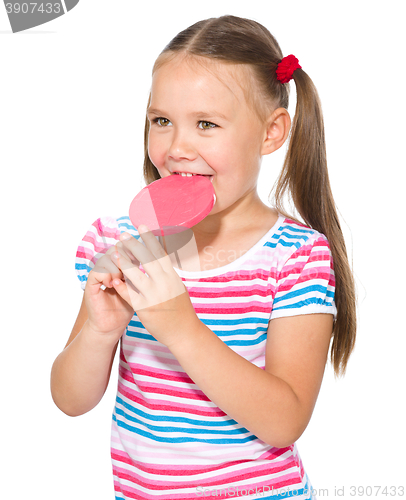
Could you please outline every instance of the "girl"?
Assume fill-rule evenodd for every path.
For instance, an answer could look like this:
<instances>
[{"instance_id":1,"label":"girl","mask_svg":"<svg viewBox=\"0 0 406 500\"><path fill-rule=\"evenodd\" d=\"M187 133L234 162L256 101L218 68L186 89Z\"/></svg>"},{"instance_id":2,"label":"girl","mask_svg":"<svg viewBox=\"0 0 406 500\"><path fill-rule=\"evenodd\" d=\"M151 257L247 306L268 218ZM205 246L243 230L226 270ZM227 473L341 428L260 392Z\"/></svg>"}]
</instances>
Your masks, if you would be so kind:
<instances>
[{"instance_id":1,"label":"girl","mask_svg":"<svg viewBox=\"0 0 406 500\"><path fill-rule=\"evenodd\" d=\"M255 21L228 16L198 22L176 36L156 60L146 118L144 177L147 184L172 174L203 174L211 177L217 200L210 214L192 229L197 259L184 258L180 266L162 247L166 244L143 227L133 228L128 217L97 219L78 247L76 269L84 291L83 302L67 345L54 362L51 377L52 395L57 406L69 416L82 415L98 404L108 384L113 360L120 339L120 364L117 396L112 418L111 451L116 499L186 499L211 496L276 499L290 497L303 499L316 498L295 444L310 420L322 381L331 338L331 357L336 375L343 374L355 342L355 304L354 285L328 179L322 115L316 89L294 56L284 57L270 32ZM256 192L262 156L281 148L292 129L285 163L276 189L275 208L266 207ZM288 191L305 225L285 214L280 202ZM288 111L289 79L296 81L297 107L292 127Z\"/></svg>"}]
</instances>

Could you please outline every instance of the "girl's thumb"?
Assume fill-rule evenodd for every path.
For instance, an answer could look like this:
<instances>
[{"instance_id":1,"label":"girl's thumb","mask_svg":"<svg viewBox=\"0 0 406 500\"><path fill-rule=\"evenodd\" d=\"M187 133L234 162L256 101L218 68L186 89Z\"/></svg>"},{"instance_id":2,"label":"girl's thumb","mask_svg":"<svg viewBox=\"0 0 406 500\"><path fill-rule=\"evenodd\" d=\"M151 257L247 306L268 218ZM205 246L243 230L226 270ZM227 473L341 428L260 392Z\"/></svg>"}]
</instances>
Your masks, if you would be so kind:
<instances>
[{"instance_id":1,"label":"girl's thumb","mask_svg":"<svg viewBox=\"0 0 406 500\"><path fill-rule=\"evenodd\" d=\"M130 305L133 307L131 301L131 299L127 285L125 282L117 278L115 278L112 282L113 286L116 291L121 297L123 299Z\"/></svg>"}]
</instances>

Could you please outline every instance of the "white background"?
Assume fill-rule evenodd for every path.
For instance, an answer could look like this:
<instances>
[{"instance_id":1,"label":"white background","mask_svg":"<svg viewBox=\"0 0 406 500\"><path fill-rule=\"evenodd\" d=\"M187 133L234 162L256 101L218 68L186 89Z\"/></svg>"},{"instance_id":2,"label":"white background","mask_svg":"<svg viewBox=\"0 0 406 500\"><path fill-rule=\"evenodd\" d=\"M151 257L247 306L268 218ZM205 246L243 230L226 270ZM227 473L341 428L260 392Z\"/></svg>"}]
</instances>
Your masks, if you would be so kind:
<instances>
[{"instance_id":1,"label":"white background","mask_svg":"<svg viewBox=\"0 0 406 500\"><path fill-rule=\"evenodd\" d=\"M405 295L401 285L405 278L404 179L405 93L403 5L401 1L271 1L140 2L132 0L82 0L71 12L47 24L13 35L5 10L0 4L0 139L2 238L1 391L3 408L1 412L3 476L0 492L2 498L24 499L39 495L42 500L112 500L114 496L109 450L110 426L117 382L118 359L117 354L108 390L99 405L87 414L72 419L55 407L50 392L50 372L54 360L66 344L83 296L74 269L75 250L91 223L101 215L125 216L133 196L145 185L142 176L144 119L153 62L165 45L180 31L199 20L230 13L262 22L277 38L285 56L293 52L317 86L323 104L331 182L356 276L359 299L359 329L355 353L351 358L345 378L335 380L329 363L312 420L297 445L315 490L325 487L324 497L338 497L338 488L344 488L344 498L352 498L350 486L405 486L404 375L405 324L404 319ZM283 161L282 151L264 159L259 186L260 195L265 202Z\"/></svg>"}]
</instances>

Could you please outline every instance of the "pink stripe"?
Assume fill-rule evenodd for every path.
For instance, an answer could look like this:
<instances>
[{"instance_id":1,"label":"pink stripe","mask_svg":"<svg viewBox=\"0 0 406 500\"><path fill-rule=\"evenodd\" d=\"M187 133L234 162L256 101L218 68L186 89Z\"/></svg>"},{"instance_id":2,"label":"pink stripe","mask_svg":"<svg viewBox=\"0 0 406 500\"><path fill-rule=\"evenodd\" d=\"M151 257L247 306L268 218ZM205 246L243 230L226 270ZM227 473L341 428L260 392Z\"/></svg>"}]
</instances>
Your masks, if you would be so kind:
<instances>
[{"instance_id":1,"label":"pink stripe","mask_svg":"<svg viewBox=\"0 0 406 500\"><path fill-rule=\"evenodd\" d=\"M113 464L113 473L116 477L153 491L160 491L165 492L165 499L174 498L196 498L196 491L191 493L185 493L171 494L168 491L173 490L188 489L199 486L220 490L222 488L223 498L230 498L235 497L235 483L251 479L259 476L256 474L251 474L235 475L232 481L226 480L218 481L218 478L207 480L198 479L198 486L195 479L187 483L173 482L163 484L163 481L155 481L149 480L138 474L130 473L125 469L119 468ZM285 475L281 478L268 479L264 478L260 482L254 483L250 483L244 488L243 484L239 486L239 490L246 489L260 489L266 486L274 491L283 488L290 487L295 485L300 486L302 482L300 477L296 471ZM131 498L159 498L159 496L142 493L136 489L126 486L117 484L117 486ZM234 488L234 491L227 492L227 488ZM278 473L277 467L275 467L273 473Z\"/></svg>"},{"instance_id":2,"label":"pink stripe","mask_svg":"<svg viewBox=\"0 0 406 500\"><path fill-rule=\"evenodd\" d=\"M145 408L156 411L188 413L195 415L199 415L211 417L223 417L227 415L216 407L204 407L173 402L155 399L145 399L140 397L138 393L124 386L119 379L118 388L118 393L130 400Z\"/></svg>"},{"instance_id":3,"label":"pink stripe","mask_svg":"<svg viewBox=\"0 0 406 500\"><path fill-rule=\"evenodd\" d=\"M200 465L176 465L162 464L156 465L148 464L138 461L132 460L127 453L113 449L111 451L111 455L114 460L134 466L141 471L150 474L162 475L162 471L167 476L176 476L181 477L208 473L219 470L250 462L247 460L239 460L210 466L206 465L198 466ZM269 464L264 464L268 467L269 467Z\"/></svg>"},{"instance_id":4,"label":"pink stripe","mask_svg":"<svg viewBox=\"0 0 406 500\"><path fill-rule=\"evenodd\" d=\"M170 386L162 384L152 383L145 383L137 380L137 385L142 392L147 394L170 395L178 398L193 399L205 401L210 401L208 397L201 391L192 389L174 387L168 388Z\"/></svg>"},{"instance_id":5,"label":"pink stripe","mask_svg":"<svg viewBox=\"0 0 406 500\"><path fill-rule=\"evenodd\" d=\"M104 236L114 238L118 240L119 240L120 232L118 228L118 227L111 228L102 224L101 219L102 218L99 218L92 224L96 229L99 236L102 237ZM116 225L117 223L116 219L109 218L108 221L111 222Z\"/></svg>"},{"instance_id":6,"label":"pink stripe","mask_svg":"<svg viewBox=\"0 0 406 500\"><path fill-rule=\"evenodd\" d=\"M248 297L253 296L268 297L268 291L266 285L262 284L254 287L230 287L218 289L217 290L213 288L211 289L206 288L195 291L189 287L188 290L190 297L199 298L211 298L215 299L217 297L223 298L230 297Z\"/></svg>"},{"instance_id":7,"label":"pink stripe","mask_svg":"<svg viewBox=\"0 0 406 500\"><path fill-rule=\"evenodd\" d=\"M115 243L108 243L103 240L101 241L97 240L97 239L96 235L92 232L88 231L84 237L82 241L90 243L95 249L96 252L103 252L103 250L109 247Z\"/></svg>"},{"instance_id":8,"label":"pink stripe","mask_svg":"<svg viewBox=\"0 0 406 500\"><path fill-rule=\"evenodd\" d=\"M312 284L312 280L324 280L328 282L330 278L330 274L320 270L319 272L315 271L310 273L304 272L296 279L290 280L286 280L280 285L278 289L278 293L289 290L296 285L303 283L307 283L310 285Z\"/></svg>"},{"instance_id":9,"label":"pink stripe","mask_svg":"<svg viewBox=\"0 0 406 500\"><path fill-rule=\"evenodd\" d=\"M287 223L301 228L310 229L309 227L299 222L292 220L288 218L285 218L283 222L283 223Z\"/></svg>"},{"instance_id":10,"label":"pink stripe","mask_svg":"<svg viewBox=\"0 0 406 500\"><path fill-rule=\"evenodd\" d=\"M179 382L196 385L185 372L173 372L173 371L156 368L150 369L147 365L143 365L136 363L128 363L130 366L133 373L137 375L141 375L159 379Z\"/></svg>"},{"instance_id":11,"label":"pink stripe","mask_svg":"<svg viewBox=\"0 0 406 500\"><path fill-rule=\"evenodd\" d=\"M77 253L76 254L76 258L79 259L84 259L88 260L93 261L94 254L93 250L90 250L84 247L78 247Z\"/></svg>"},{"instance_id":12,"label":"pink stripe","mask_svg":"<svg viewBox=\"0 0 406 500\"><path fill-rule=\"evenodd\" d=\"M216 304L210 304L206 306L205 304L192 304L197 314L221 314L225 316L239 314L244 315L251 312L257 313L257 317L258 316L263 313L267 318L270 313L272 308L270 304L265 304L258 302L252 302L252 301L246 304L235 304L237 303L227 304L222 303Z\"/></svg>"},{"instance_id":13,"label":"pink stripe","mask_svg":"<svg viewBox=\"0 0 406 500\"><path fill-rule=\"evenodd\" d=\"M201 487L226 487L238 482L256 479L259 481L255 485L274 487L274 489L293 484L300 483L301 479L298 474L296 462L293 459L275 464L267 463L251 467L247 469L231 471L227 473L207 478L197 477L190 477L188 481L183 480L177 481L162 479L169 475L175 477L184 478L187 470L187 466L182 465L178 467L178 474L166 474L162 474L162 469L156 472L152 471L144 471L148 474L155 474L159 479L152 479L136 472L136 469L131 471L113 464L113 468L114 472L117 476L149 489L157 491L161 490L182 489L190 488L196 485L196 480ZM283 479L279 477L274 478L270 478L269 475L274 475L289 469L294 467L295 471L284 475ZM200 473L194 474L186 474L192 476L201 475Z\"/></svg>"},{"instance_id":14,"label":"pink stripe","mask_svg":"<svg viewBox=\"0 0 406 500\"><path fill-rule=\"evenodd\" d=\"M104 253L115 243L108 243L102 240L107 238L119 241L120 231L116 228L111 228L102 224L99 217L91 226L96 229L94 233L93 230L88 230L82 240L82 241L90 243L93 247L93 249L89 249L83 246L79 246L76 254L78 258L85 258L92 261L95 253ZM113 223L116 221L112 220L110 221Z\"/></svg>"},{"instance_id":15,"label":"pink stripe","mask_svg":"<svg viewBox=\"0 0 406 500\"><path fill-rule=\"evenodd\" d=\"M278 462L277 464L267 463L256 465L256 461L241 460L210 466L190 466L185 464L174 466L163 464L154 466L137 461L132 460L126 453L119 452L112 450L111 457L118 462L134 466L141 472L148 474L153 474L157 476L168 476L182 478L186 476L197 476L237 466L243 464L249 464L249 462L255 462L251 467L240 470L235 470L219 476L215 476L216 481L221 477L221 483L228 483L240 481L241 479L264 476L264 473L268 475L277 473L297 465L292 458ZM162 483L162 479L157 480L151 480L151 484L158 485ZM201 479L203 485L207 482L212 482L214 478ZM179 484L181 485L188 484L183 481L178 483L171 481L171 484Z\"/></svg>"},{"instance_id":16,"label":"pink stripe","mask_svg":"<svg viewBox=\"0 0 406 500\"><path fill-rule=\"evenodd\" d=\"M252 270L247 270L231 271L222 275L218 276L208 277L199 277L199 283L209 283L211 282L216 283L220 283L240 280L245 282L249 278L267 280L269 275L269 271L262 269L254 269ZM193 281L193 278L190 279Z\"/></svg>"}]
</instances>

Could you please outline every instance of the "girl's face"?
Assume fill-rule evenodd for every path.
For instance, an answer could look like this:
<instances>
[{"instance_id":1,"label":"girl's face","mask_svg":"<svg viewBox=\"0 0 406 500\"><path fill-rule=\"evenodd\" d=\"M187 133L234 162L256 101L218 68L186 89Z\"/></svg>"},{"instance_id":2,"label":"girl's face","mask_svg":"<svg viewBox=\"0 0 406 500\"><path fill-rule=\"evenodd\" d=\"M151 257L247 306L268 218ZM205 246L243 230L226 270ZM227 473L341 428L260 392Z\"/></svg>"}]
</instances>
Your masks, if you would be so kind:
<instances>
[{"instance_id":1,"label":"girl's face","mask_svg":"<svg viewBox=\"0 0 406 500\"><path fill-rule=\"evenodd\" d=\"M177 172L195 173L212 176L211 180L216 194L216 202L210 216L231 207L242 213L259 200L256 190L257 181L261 162L263 142L266 135L266 126L259 119L247 103L240 85L236 82L229 66L225 64L208 62L208 68L176 58L164 64L154 73L151 90L151 101L147 114L150 123L149 142L149 156L162 178Z\"/></svg>"}]
</instances>

